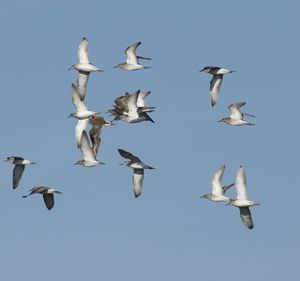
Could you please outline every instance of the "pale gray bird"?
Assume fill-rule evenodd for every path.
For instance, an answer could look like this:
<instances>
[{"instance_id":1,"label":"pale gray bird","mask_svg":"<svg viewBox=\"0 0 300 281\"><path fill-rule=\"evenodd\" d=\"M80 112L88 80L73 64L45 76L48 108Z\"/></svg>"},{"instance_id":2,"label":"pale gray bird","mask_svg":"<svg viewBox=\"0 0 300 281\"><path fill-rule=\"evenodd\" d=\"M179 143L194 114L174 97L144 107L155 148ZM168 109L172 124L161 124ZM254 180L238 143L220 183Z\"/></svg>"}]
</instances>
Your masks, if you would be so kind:
<instances>
[{"instance_id":1,"label":"pale gray bird","mask_svg":"<svg viewBox=\"0 0 300 281\"><path fill-rule=\"evenodd\" d=\"M82 134L80 144L80 149L83 155L83 159L76 162L74 165L78 164L86 167L91 167L99 165L104 163L98 160L91 146L90 145L88 137L86 131L83 131Z\"/></svg>"},{"instance_id":2,"label":"pale gray bird","mask_svg":"<svg viewBox=\"0 0 300 281\"><path fill-rule=\"evenodd\" d=\"M212 191L211 193L201 196L201 198L205 198L212 201L219 202L224 201L228 201L231 199L224 195L227 190L231 188L234 184L234 183L231 184L223 187L221 182L224 174L225 166L226 165L222 165L217 171L214 175L211 181Z\"/></svg>"},{"instance_id":3,"label":"pale gray bird","mask_svg":"<svg viewBox=\"0 0 300 281\"><path fill-rule=\"evenodd\" d=\"M135 156L129 152L126 151L121 149L118 149L119 154L123 157L127 159L129 159L120 164L122 165L126 165L131 168L133 169L133 178L132 176L133 184L133 188L134 194L136 198L140 196L142 191L144 175L144 169L154 169L154 168L150 166L145 164L136 156Z\"/></svg>"},{"instance_id":4,"label":"pale gray bird","mask_svg":"<svg viewBox=\"0 0 300 281\"><path fill-rule=\"evenodd\" d=\"M126 48L125 53L127 57L126 61L114 67L114 68L118 68L117 67L122 69L131 71L134 70L138 70L147 69L151 67L141 65L139 62L139 59L150 60L152 59L136 55L136 50L141 44L141 42L138 42L131 45Z\"/></svg>"},{"instance_id":5,"label":"pale gray bird","mask_svg":"<svg viewBox=\"0 0 300 281\"><path fill-rule=\"evenodd\" d=\"M249 207L257 205L259 205L257 202L248 200L247 189L247 182L245 169L241 166L240 166L237 172L236 180L236 184L235 186L237 193L237 198L235 199L230 199L229 203L226 205L231 205L239 208L240 212L240 216L244 224L247 228L252 229L254 226L251 214Z\"/></svg>"},{"instance_id":6,"label":"pale gray bird","mask_svg":"<svg viewBox=\"0 0 300 281\"><path fill-rule=\"evenodd\" d=\"M43 195L43 199L46 206L48 210L51 210L53 208L54 204L54 193L58 194L62 194L63 193L53 188L51 188L43 186L36 186L38 187L33 187L28 195L24 195L23 198L27 198L27 197L38 193Z\"/></svg>"},{"instance_id":7,"label":"pale gray bird","mask_svg":"<svg viewBox=\"0 0 300 281\"><path fill-rule=\"evenodd\" d=\"M221 85L222 83L223 75L226 74L235 72L234 70L230 70L223 68L212 66L207 66L200 70L200 72L205 72L210 74L213 75L213 76L210 82L210 87L211 105L213 106L216 104L220 90Z\"/></svg>"},{"instance_id":8,"label":"pale gray bird","mask_svg":"<svg viewBox=\"0 0 300 281\"><path fill-rule=\"evenodd\" d=\"M3 161L5 162L9 162L15 165L13 172L13 189L15 189L17 188L19 184L26 165L31 164L36 164L36 163L18 156L10 156L12 157L7 157L7 159Z\"/></svg>"},{"instance_id":9,"label":"pale gray bird","mask_svg":"<svg viewBox=\"0 0 300 281\"><path fill-rule=\"evenodd\" d=\"M240 111L240 107L244 106L246 103L247 102L240 102L238 103L230 104L228 108L229 109L231 113L229 117L222 118L222 119L217 122L223 122L229 125L235 126L250 125L255 125L254 123L248 122L243 120L243 119L245 115L247 116L254 117L256 116L248 114L247 113L243 113Z\"/></svg>"},{"instance_id":10,"label":"pale gray bird","mask_svg":"<svg viewBox=\"0 0 300 281\"><path fill-rule=\"evenodd\" d=\"M103 70L96 66L95 66L91 63L90 63L88 51L88 40L85 38L83 38L80 43L78 50L78 53L79 63L73 65L68 69L75 69L81 72L88 74L91 72L94 72L103 71Z\"/></svg>"},{"instance_id":11,"label":"pale gray bird","mask_svg":"<svg viewBox=\"0 0 300 281\"><path fill-rule=\"evenodd\" d=\"M72 101L76 108L76 112L70 114L68 117L73 117L79 119L85 119L95 115L100 114L100 112L90 111L83 100L80 99L79 93L77 88L73 83L72 85Z\"/></svg>"}]
</instances>

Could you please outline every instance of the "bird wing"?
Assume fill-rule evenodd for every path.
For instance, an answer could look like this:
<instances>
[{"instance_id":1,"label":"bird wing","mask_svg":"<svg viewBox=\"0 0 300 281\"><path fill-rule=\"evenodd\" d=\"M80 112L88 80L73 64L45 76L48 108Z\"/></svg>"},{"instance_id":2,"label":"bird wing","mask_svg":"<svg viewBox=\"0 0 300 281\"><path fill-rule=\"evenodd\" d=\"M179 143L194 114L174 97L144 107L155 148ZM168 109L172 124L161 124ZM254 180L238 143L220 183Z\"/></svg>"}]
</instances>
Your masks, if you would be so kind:
<instances>
[{"instance_id":1,"label":"bird wing","mask_svg":"<svg viewBox=\"0 0 300 281\"><path fill-rule=\"evenodd\" d=\"M248 196L247 195L247 182L245 170L241 165L240 168L238 170L236 178L236 185L235 185L237 193L237 199L240 200L247 200Z\"/></svg>"},{"instance_id":2,"label":"bird wing","mask_svg":"<svg viewBox=\"0 0 300 281\"><path fill-rule=\"evenodd\" d=\"M240 216L244 224L247 228L252 229L254 226L251 214L249 207L241 207L239 208L240 210Z\"/></svg>"},{"instance_id":3,"label":"bird wing","mask_svg":"<svg viewBox=\"0 0 300 281\"><path fill-rule=\"evenodd\" d=\"M138 113L138 109L137 102L138 96L140 91L139 90L129 96L128 101L128 105L127 103L128 109L128 115L133 118L138 118L139 114Z\"/></svg>"},{"instance_id":4,"label":"bird wing","mask_svg":"<svg viewBox=\"0 0 300 281\"><path fill-rule=\"evenodd\" d=\"M223 193L224 195L227 191L228 190L233 186L234 186L234 183L231 184L226 186L224 186L222 187Z\"/></svg>"},{"instance_id":5,"label":"bird wing","mask_svg":"<svg viewBox=\"0 0 300 281\"><path fill-rule=\"evenodd\" d=\"M76 139L77 147L80 147L80 143L83 130L84 131L85 131L89 122L89 119L87 118L85 119L78 119L77 125L75 127L75 135Z\"/></svg>"},{"instance_id":6,"label":"bird wing","mask_svg":"<svg viewBox=\"0 0 300 281\"><path fill-rule=\"evenodd\" d=\"M225 168L225 165L222 165L217 171L214 175L211 182L212 188L212 194L217 195L223 195L222 185L221 183Z\"/></svg>"},{"instance_id":7,"label":"bird wing","mask_svg":"<svg viewBox=\"0 0 300 281\"><path fill-rule=\"evenodd\" d=\"M151 92L152 91L148 91L144 92L139 92L137 102L137 106L140 107L145 107L145 100L144 100L146 96L148 96Z\"/></svg>"},{"instance_id":8,"label":"bird wing","mask_svg":"<svg viewBox=\"0 0 300 281\"><path fill-rule=\"evenodd\" d=\"M89 73L85 72L79 71L77 82L77 90L79 94L81 101L83 101L86 95L87 90L87 86L89 77Z\"/></svg>"},{"instance_id":9,"label":"bird wing","mask_svg":"<svg viewBox=\"0 0 300 281\"><path fill-rule=\"evenodd\" d=\"M89 140L87 134L85 130L82 133L80 144L80 149L83 155L83 159L86 161L97 161L97 160L93 151L91 147L90 146Z\"/></svg>"},{"instance_id":10,"label":"bird wing","mask_svg":"<svg viewBox=\"0 0 300 281\"><path fill-rule=\"evenodd\" d=\"M127 92L126 94L115 99L114 101L117 107L122 109L128 111L128 105L127 107L128 101L128 100L130 96Z\"/></svg>"},{"instance_id":11,"label":"bird wing","mask_svg":"<svg viewBox=\"0 0 300 281\"><path fill-rule=\"evenodd\" d=\"M90 63L88 53L88 40L85 38L83 38L80 43L78 50L78 55L80 64L81 63Z\"/></svg>"},{"instance_id":12,"label":"bird wing","mask_svg":"<svg viewBox=\"0 0 300 281\"><path fill-rule=\"evenodd\" d=\"M143 185L144 171L143 169L134 169L133 174L133 178L132 176L133 182L133 188L134 194L136 198L141 195Z\"/></svg>"},{"instance_id":13,"label":"bird wing","mask_svg":"<svg viewBox=\"0 0 300 281\"><path fill-rule=\"evenodd\" d=\"M23 172L25 168L25 165L21 164L16 164L13 171L13 189L17 188L17 186L18 186L22 176Z\"/></svg>"},{"instance_id":14,"label":"bird wing","mask_svg":"<svg viewBox=\"0 0 300 281\"><path fill-rule=\"evenodd\" d=\"M231 113L230 116L231 119L242 119L243 117L243 115L241 111L240 112L240 107L244 106L247 103L243 102L239 102L239 103L230 104L229 107L228 107Z\"/></svg>"},{"instance_id":15,"label":"bird wing","mask_svg":"<svg viewBox=\"0 0 300 281\"><path fill-rule=\"evenodd\" d=\"M140 159L129 152L126 151L122 149L118 149L119 154L123 157L127 159L129 159L133 162L143 162Z\"/></svg>"},{"instance_id":16,"label":"bird wing","mask_svg":"<svg viewBox=\"0 0 300 281\"><path fill-rule=\"evenodd\" d=\"M52 209L54 205L54 195L51 193L47 194L43 194L43 196L44 202L48 210Z\"/></svg>"},{"instance_id":17,"label":"bird wing","mask_svg":"<svg viewBox=\"0 0 300 281\"><path fill-rule=\"evenodd\" d=\"M77 88L73 83L72 86L72 101L75 106L77 110L77 112L81 111L85 111L88 110L86 105L85 104L81 99Z\"/></svg>"},{"instance_id":18,"label":"bird wing","mask_svg":"<svg viewBox=\"0 0 300 281\"><path fill-rule=\"evenodd\" d=\"M137 47L142 43L140 42L138 42L133 44L128 47L127 48L125 51L126 57L127 55L126 63L129 64L138 64L138 59L136 55L136 51Z\"/></svg>"},{"instance_id":19,"label":"bird wing","mask_svg":"<svg viewBox=\"0 0 300 281\"><path fill-rule=\"evenodd\" d=\"M98 126L94 126L90 129L89 133L92 144L92 149L94 153L95 157L97 157L99 146L100 148L101 140L100 135L102 127Z\"/></svg>"},{"instance_id":20,"label":"bird wing","mask_svg":"<svg viewBox=\"0 0 300 281\"><path fill-rule=\"evenodd\" d=\"M221 74L216 74L218 75L213 75L213 76L210 82L210 89L211 101L211 105L214 106L216 104L220 89L222 83L223 75Z\"/></svg>"}]
</instances>

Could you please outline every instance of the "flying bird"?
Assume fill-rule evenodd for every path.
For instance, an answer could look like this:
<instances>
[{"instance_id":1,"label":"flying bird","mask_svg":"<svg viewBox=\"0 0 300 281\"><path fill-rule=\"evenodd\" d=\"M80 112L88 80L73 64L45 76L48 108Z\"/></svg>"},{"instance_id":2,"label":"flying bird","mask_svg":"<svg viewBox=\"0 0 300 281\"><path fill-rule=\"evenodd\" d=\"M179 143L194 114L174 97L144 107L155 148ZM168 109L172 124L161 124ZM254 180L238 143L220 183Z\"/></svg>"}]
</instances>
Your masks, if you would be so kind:
<instances>
[{"instance_id":1,"label":"flying bird","mask_svg":"<svg viewBox=\"0 0 300 281\"><path fill-rule=\"evenodd\" d=\"M5 162L9 162L15 165L13 172L13 189L15 189L17 188L19 184L26 165L31 164L36 164L36 163L29 160L25 159L22 157L14 156L10 156L12 157L7 157L7 159L3 161Z\"/></svg>"},{"instance_id":2,"label":"flying bird","mask_svg":"<svg viewBox=\"0 0 300 281\"><path fill-rule=\"evenodd\" d=\"M213 106L216 104L218 97L222 81L224 73L225 74L236 72L234 70L230 70L223 68L212 66L207 66L200 70L200 72L205 72L210 74L213 75L213 76L210 82L210 87L211 105Z\"/></svg>"},{"instance_id":3,"label":"flying bird","mask_svg":"<svg viewBox=\"0 0 300 281\"><path fill-rule=\"evenodd\" d=\"M130 95L127 92L126 94L115 99L115 103L116 105L113 109L109 109L108 111L111 115L115 116L115 120L121 120L125 121L129 123L136 123L146 121L154 122L147 112L150 112L154 111L154 107L139 107L138 104L140 105L145 104L144 101L145 94L143 92L142 94L140 98L139 99L140 94L140 90L139 90L134 93Z\"/></svg>"},{"instance_id":4,"label":"flying bird","mask_svg":"<svg viewBox=\"0 0 300 281\"><path fill-rule=\"evenodd\" d=\"M85 119L95 115L100 114L100 112L90 111L87 107L84 101L81 100L79 94L77 87L73 84L72 85L72 101L76 108L76 112L70 114L68 117L73 117L79 119ZM82 125L81 125L80 128L84 126Z\"/></svg>"},{"instance_id":5,"label":"flying bird","mask_svg":"<svg viewBox=\"0 0 300 281\"><path fill-rule=\"evenodd\" d=\"M88 137L86 131L83 131L82 134L80 144L80 149L83 155L83 159L76 162L75 165L77 164L80 165L87 167L91 167L99 165L104 163L98 160L91 146L90 145Z\"/></svg>"},{"instance_id":6,"label":"flying bird","mask_svg":"<svg viewBox=\"0 0 300 281\"><path fill-rule=\"evenodd\" d=\"M139 62L139 59L150 60L152 59L150 58L139 56L136 55L136 50L141 44L141 42L138 42L131 45L126 48L125 53L127 57L126 61L114 67L114 68L118 68L117 67L122 69L131 71L134 70L140 70L149 68L151 67L141 65Z\"/></svg>"},{"instance_id":7,"label":"flying bird","mask_svg":"<svg viewBox=\"0 0 300 281\"><path fill-rule=\"evenodd\" d=\"M97 157L99 146L100 148L101 138L100 136L103 125L104 126L109 126L116 125L110 121L105 120L103 117L101 117L97 116L97 117L94 116L89 119L89 123L93 126L92 127L89 132L89 134L93 147L92 145L92 149L93 151L95 156Z\"/></svg>"},{"instance_id":8,"label":"flying bird","mask_svg":"<svg viewBox=\"0 0 300 281\"><path fill-rule=\"evenodd\" d=\"M23 198L27 198L27 197L38 193L43 195L43 199L46 206L48 210L51 210L53 208L54 204L54 193L58 194L62 194L63 193L53 188L51 188L43 186L36 186L38 187L33 187L28 195L24 195Z\"/></svg>"},{"instance_id":9,"label":"flying bird","mask_svg":"<svg viewBox=\"0 0 300 281\"><path fill-rule=\"evenodd\" d=\"M236 182L235 186L237 193L237 199L230 199L228 204L226 205L231 205L239 208L240 212L240 216L244 224L247 228L252 229L254 226L251 214L249 207L257 205L259 205L257 202L248 200L247 189L247 182L245 169L241 166L240 166L237 172L236 178Z\"/></svg>"},{"instance_id":10,"label":"flying bird","mask_svg":"<svg viewBox=\"0 0 300 281\"><path fill-rule=\"evenodd\" d=\"M88 40L84 37L81 41L79 46L78 49L78 53L79 63L75 64L74 64L68 69L75 69L79 71L87 73L94 72L103 71L102 69L92 64L89 59L88 48Z\"/></svg>"},{"instance_id":11,"label":"flying bird","mask_svg":"<svg viewBox=\"0 0 300 281\"><path fill-rule=\"evenodd\" d=\"M121 165L126 165L131 168L133 169L133 178L132 176L133 184L133 188L134 194L136 198L140 196L142 191L144 175L144 169L154 169L154 168L150 166L145 164L136 156L135 156L129 152L126 151L121 149L118 149L119 154L126 159Z\"/></svg>"},{"instance_id":12,"label":"flying bird","mask_svg":"<svg viewBox=\"0 0 300 281\"><path fill-rule=\"evenodd\" d=\"M240 110L240 108L246 104L246 102L240 102L238 103L230 104L228 108L229 109L231 113L229 117L222 118L222 119L217 122L223 122L229 125L235 126L250 125L255 125L254 123L243 121L244 115L252 117L256 117L254 115L243 113Z\"/></svg>"},{"instance_id":13,"label":"flying bird","mask_svg":"<svg viewBox=\"0 0 300 281\"><path fill-rule=\"evenodd\" d=\"M224 195L226 191L234 185L234 183L231 184L223 187L221 182L224 174L225 166L226 165L222 165L217 171L214 175L211 181L212 191L211 193L201 196L201 198L205 198L209 200L217 202L224 201L228 201L231 199Z\"/></svg>"}]
</instances>

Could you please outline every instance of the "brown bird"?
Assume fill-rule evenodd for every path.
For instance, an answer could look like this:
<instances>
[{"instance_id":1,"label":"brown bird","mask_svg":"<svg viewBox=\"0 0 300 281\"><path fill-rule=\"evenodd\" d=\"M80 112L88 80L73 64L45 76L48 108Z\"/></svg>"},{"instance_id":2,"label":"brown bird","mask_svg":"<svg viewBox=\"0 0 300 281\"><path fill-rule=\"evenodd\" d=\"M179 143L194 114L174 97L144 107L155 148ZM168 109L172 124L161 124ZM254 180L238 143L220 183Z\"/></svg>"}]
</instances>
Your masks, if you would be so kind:
<instances>
[{"instance_id":1,"label":"brown bird","mask_svg":"<svg viewBox=\"0 0 300 281\"><path fill-rule=\"evenodd\" d=\"M53 188L51 188L43 186L36 186L38 187L33 187L28 195L24 195L23 198L27 198L27 197L38 193L43 195L44 202L48 210L50 210L53 208L54 204L54 193L61 194L63 193Z\"/></svg>"},{"instance_id":2,"label":"brown bird","mask_svg":"<svg viewBox=\"0 0 300 281\"><path fill-rule=\"evenodd\" d=\"M103 126L108 126L115 125L113 122L105 120L103 117L96 116L89 119L89 123L93 126L92 127L89 132L89 134L92 144L92 149L96 157L97 157L99 147L100 147L101 142L100 133L101 135L101 130Z\"/></svg>"}]
</instances>

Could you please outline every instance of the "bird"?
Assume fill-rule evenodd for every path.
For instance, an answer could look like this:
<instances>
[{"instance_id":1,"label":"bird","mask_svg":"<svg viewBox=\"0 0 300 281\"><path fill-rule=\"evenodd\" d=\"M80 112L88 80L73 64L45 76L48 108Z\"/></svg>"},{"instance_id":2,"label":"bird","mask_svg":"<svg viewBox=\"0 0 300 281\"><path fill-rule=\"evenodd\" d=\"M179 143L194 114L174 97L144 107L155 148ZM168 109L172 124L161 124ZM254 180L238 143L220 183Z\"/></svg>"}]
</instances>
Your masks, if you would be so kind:
<instances>
[{"instance_id":1,"label":"bird","mask_svg":"<svg viewBox=\"0 0 300 281\"><path fill-rule=\"evenodd\" d=\"M123 157L127 159L122 163L119 165L126 165L131 168L133 169L133 178L132 176L133 183L133 187L134 195L136 198L140 196L142 191L144 174L144 169L156 169L152 167L143 163L137 156L135 156L129 152L122 149L118 149L119 154Z\"/></svg>"},{"instance_id":2,"label":"bird","mask_svg":"<svg viewBox=\"0 0 300 281\"><path fill-rule=\"evenodd\" d=\"M36 164L36 162L31 161L18 156L9 156L11 157L7 157L7 159L3 161L5 162L9 162L15 165L13 172L13 189L15 189L17 188L19 184L26 165L31 164Z\"/></svg>"},{"instance_id":3,"label":"bird","mask_svg":"<svg viewBox=\"0 0 300 281\"><path fill-rule=\"evenodd\" d=\"M260 205L257 202L248 200L247 189L247 183L246 174L245 170L243 166L240 166L237 172L236 178L236 182L235 186L237 194L237 198L235 199L230 199L227 205L231 205L239 208L240 212L240 216L244 224L247 228L252 229L254 226L251 214L249 207L257 205Z\"/></svg>"},{"instance_id":4,"label":"bird","mask_svg":"<svg viewBox=\"0 0 300 281\"><path fill-rule=\"evenodd\" d=\"M96 117L94 116L89 119L89 124L93 125L89 132L89 135L93 146L92 147L93 153L94 151L95 156L97 156L99 147L100 147L101 140L100 136L102 127L105 126L110 126L115 125L113 122L105 120L103 117L98 116Z\"/></svg>"},{"instance_id":5,"label":"bird","mask_svg":"<svg viewBox=\"0 0 300 281\"><path fill-rule=\"evenodd\" d=\"M83 37L78 48L78 53L79 63L75 64L72 65L69 69L69 70L74 69L84 73L88 74L91 72L100 72L104 71L100 68L92 64L89 59L88 48L88 40L84 37Z\"/></svg>"},{"instance_id":6,"label":"bird","mask_svg":"<svg viewBox=\"0 0 300 281\"><path fill-rule=\"evenodd\" d=\"M217 101L221 85L224 73L225 74L236 72L234 70L230 70L223 68L212 66L207 66L200 70L200 72L205 72L210 74L213 75L213 76L210 82L210 88L211 104L212 108L217 102Z\"/></svg>"},{"instance_id":7,"label":"bird","mask_svg":"<svg viewBox=\"0 0 300 281\"><path fill-rule=\"evenodd\" d=\"M68 117L73 117L79 119L85 119L95 115L100 114L100 112L97 112L88 110L88 109L84 101L81 100L79 95L77 87L73 84L72 85L72 101L76 108L76 112L70 114ZM83 126L79 126L80 128Z\"/></svg>"},{"instance_id":8,"label":"bird","mask_svg":"<svg viewBox=\"0 0 300 281\"><path fill-rule=\"evenodd\" d=\"M130 95L127 92L125 95L118 97L115 101L116 106L112 109L107 110L111 115L115 116L114 120L121 120L125 121L129 123L136 123L145 121L149 121L153 123L154 123L153 119L147 114L147 112L151 112L155 109L152 107L138 107L138 98L140 94L140 90L137 90L136 92ZM141 97L140 100L140 104L144 103L143 98L145 97Z\"/></svg>"},{"instance_id":9,"label":"bird","mask_svg":"<svg viewBox=\"0 0 300 281\"><path fill-rule=\"evenodd\" d=\"M240 107L244 106L247 103L245 102L240 102L236 103L230 104L228 108L230 111L231 112L230 117L227 117L223 118L217 122L223 122L229 125L235 126L250 125L256 125L253 123L244 121L243 119L244 115L248 116L255 117L254 115L243 113L240 111Z\"/></svg>"},{"instance_id":10,"label":"bird","mask_svg":"<svg viewBox=\"0 0 300 281\"><path fill-rule=\"evenodd\" d=\"M231 184L223 187L221 182L224 174L225 166L226 165L222 165L217 171L214 175L211 181L212 191L211 193L201 196L201 198L205 198L209 200L217 202L224 201L228 201L231 199L224 195L227 190L231 188L234 184L234 183Z\"/></svg>"},{"instance_id":11,"label":"bird","mask_svg":"<svg viewBox=\"0 0 300 281\"><path fill-rule=\"evenodd\" d=\"M115 68L119 68L130 71L137 70L147 69L151 67L141 65L139 62L139 59L150 60L152 59L150 58L139 56L136 55L136 50L141 44L141 42L138 42L131 45L126 48L125 53L127 57L126 61L114 67Z\"/></svg>"},{"instance_id":12,"label":"bird","mask_svg":"<svg viewBox=\"0 0 300 281\"><path fill-rule=\"evenodd\" d=\"M42 186L36 186L38 187L34 187L28 191L30 191L31 192L27 195L24 195L23 198L27 198L27 197L38 193L43 195L43 199L46 206L48 210L51 210L53 208L54 204L54 193L58 194L62 194L63 193L53 188Z\"/></svg>"},{"instance_id":13,"label":"bird","mask_svg":"<svg viewBox=\"0 0 300 281\"><path fill-rule=\"evenodd\" d=\"M80 144L80 149L83 155L83 159L82 160L78 160L74 165L81 165L87 167L91 167L96 166L102 164L104 164L104 162L99 161L96 156L93 150L90 146L89 140L87 134L85 130L82 133Z\"/></svg>"}]
</instances>

